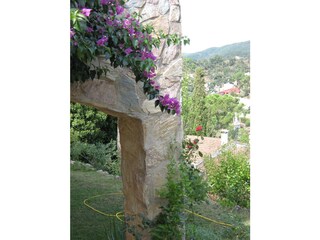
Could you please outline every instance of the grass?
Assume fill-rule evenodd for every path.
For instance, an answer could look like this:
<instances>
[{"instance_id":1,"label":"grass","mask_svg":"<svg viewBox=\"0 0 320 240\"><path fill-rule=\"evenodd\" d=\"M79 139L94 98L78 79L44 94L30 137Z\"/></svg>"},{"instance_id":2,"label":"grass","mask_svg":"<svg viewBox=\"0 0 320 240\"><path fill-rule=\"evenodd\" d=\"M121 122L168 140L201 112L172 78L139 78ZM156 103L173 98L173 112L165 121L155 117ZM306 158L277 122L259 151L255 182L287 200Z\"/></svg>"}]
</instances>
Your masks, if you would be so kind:
<instances>
[{"instance_id":1,"label":"grass","mask_svg":"<svg viewBox=\"0 0 320 240\"><path fill-rule=\"evenodd\" d=\"M95 212L84 205L83 201L88 198L105 193L121 192L122 186L121 180L112 176L97 172L90 169L74 165L71 169L71 240L108 240L107 235L115 228L114 224L118 228L122 228L123 224L119 221L112 217L108 217ZM212 201L199 205L195 206L195 211L207 217L230 224L234 225L235 228L221 226L197 217L194 218L194 224L187 224L187 235L192 236L198 240L237 240L245 240L249 239L250 221L249 210L241 208L229 208L223 207ZM93 207L103 212L114 214L123 210L123 199L122 195L112 195L108 196L103 196L91 199L87 203Z\"/></svg>"},{"instance_id":2,"label":"grass","mask_svg":"<svg viewBox=\"0 0 320 240\"><path fill-rule=\"evenodd\" d=\"M187 228L189 232L193 230L193 234L189 234L195 237L195 239L204 240L215 240L230 239L234 240L238 239L241 240L245 240L250 239L250 213L248 209L242 208L233 208L223 207L217 203L211 200L206 203L203 203L194 207L194 212L198 213L206 217L214 220L220 222L233 225L233 228L217 224L201 218L195 216L189 215L189 218L194 218L194 227L191 223Z\"/></svg>"},{"instance_id":3,"label":"grass","mask_svg":"<svg viewBox=\"0 0 320 240\"><path fill-rule=\"evenodd\" d=\"M107 217L95 212L84 205L83 201L88 198L101 194L121 191L122 186L122 182L113 176L107 175L86 169L76 170L72 169L71 172L71 240L92 240L90 239L98 240L107 239L106 232L109 232L113 227L112 217ZM89 200L87 203L93 207L103 212L114 214L119 211L123 211L123 197L120 195L113 195L111 196L103 196ZM120 221L115 221L117 225L122 225Z\"/></svg>"}]
</instances>

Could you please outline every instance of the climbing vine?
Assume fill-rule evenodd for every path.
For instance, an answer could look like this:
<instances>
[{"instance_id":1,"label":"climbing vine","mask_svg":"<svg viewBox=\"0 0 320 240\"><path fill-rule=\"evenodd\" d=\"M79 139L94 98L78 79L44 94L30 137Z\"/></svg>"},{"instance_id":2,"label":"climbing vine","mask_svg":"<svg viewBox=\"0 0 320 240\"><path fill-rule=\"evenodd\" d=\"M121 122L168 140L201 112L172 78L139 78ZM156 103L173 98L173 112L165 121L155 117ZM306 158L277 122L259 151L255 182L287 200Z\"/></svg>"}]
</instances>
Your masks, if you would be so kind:
<instances>
[{"instance_id":1,"label":"climbing vine","mask_svg":"<svg viewBox=\"0 0 320 240\"><path fill-rule=\"evenodd\" d=\"M173 114L180 114L180 103L176 98L172 98L168 95L162 96L160 93L160 86L154 79L156 75L156 61L157 57L152 53L152 48L159 48L162 39L165 40L168 46L172 44L188 44L190 40L186 37L175 34L166 34L161 31L157 32L151 25L144 25L140 23L140 16L136 13L131 14L124 8L125 0L71 0L70 20L71 20L70 36L71 50L71 82L78 81L84 81L90 78L100 78L101 74L106 74L109 66L94 66L93 61L101 56L110 61L110 66L115 68L120 67L127 67L134 73L136 82L141 81L143 84L143 89L149 100L156 99L155 103L155 107L159 106L161 110Z\"/></svg>"}]
</instances>

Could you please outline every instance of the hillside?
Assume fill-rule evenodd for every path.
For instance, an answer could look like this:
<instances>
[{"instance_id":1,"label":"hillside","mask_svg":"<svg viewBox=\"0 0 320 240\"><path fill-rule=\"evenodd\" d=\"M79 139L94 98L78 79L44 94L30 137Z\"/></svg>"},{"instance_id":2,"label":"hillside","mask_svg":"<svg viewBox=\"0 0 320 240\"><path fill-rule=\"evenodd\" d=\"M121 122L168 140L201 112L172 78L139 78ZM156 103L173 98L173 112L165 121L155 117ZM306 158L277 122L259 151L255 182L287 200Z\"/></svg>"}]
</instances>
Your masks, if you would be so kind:
<instances>
[{"instance_id":1,"label":"hillside","mask_svg":"<svg viewBox=\"0 0 320 240\"><path fill-rule=\"evenodd\" d=\"M217 55L227 58L238 56L241 57L249 57L250 55L250 41L246 41L246 42L235 43L233 44L227 45L220 47L213 47L199 52L193 53L183 53L183 57L192 58L190 59L196 60L200 60L208 58L211 58Z\"/></svg>"}]
</instances>

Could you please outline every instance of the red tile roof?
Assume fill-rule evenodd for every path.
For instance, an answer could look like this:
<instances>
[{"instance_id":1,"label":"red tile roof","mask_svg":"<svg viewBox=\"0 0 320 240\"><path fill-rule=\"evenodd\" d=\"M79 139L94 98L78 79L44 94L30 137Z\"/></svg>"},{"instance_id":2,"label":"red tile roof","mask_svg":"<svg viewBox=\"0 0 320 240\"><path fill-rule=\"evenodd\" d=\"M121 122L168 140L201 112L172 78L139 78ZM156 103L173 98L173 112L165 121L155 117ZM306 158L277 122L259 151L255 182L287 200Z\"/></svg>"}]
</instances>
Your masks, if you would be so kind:
<instances>
[{"instance_id":1,"label":"red tile roof","mask_svg":"<svg viewBox=\"0 0 320 240\"><path fill-rule=\"evenodd\" d=\"M236 93L240 93L240 89L236 87L232 87L234 88L227 89L219 92L219 94L223 94L221 95L232 93L232 92Z\"/></svg>"}]
</instances>

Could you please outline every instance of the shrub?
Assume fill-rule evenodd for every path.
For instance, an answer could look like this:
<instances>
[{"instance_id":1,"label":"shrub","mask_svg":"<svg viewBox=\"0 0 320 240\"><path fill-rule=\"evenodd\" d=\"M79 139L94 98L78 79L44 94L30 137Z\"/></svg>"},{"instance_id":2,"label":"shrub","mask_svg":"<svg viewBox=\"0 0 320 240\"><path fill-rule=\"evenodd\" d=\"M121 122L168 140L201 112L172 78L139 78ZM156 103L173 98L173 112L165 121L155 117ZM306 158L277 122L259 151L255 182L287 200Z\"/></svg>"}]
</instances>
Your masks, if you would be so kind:
<instances>
[{"instance_id":1,"label":"shrub","mask_svg":"<svg viewBox=\"0 0 320 240\"><path fill-rule=\"evenodd\" d=\"M194 220L193 214L188 220L184 210L186 207L192 211L195 204L203 202L206 198L208 189L208 183L204 180L203 175L199 170L193 167L192 160L198 155L202 156L202 153L198 151L199 146L198 145L199 140L197 137L193 142L189 139L183 142L183 152L177 160L173 153L169 163L167 166L168 171L167 176L167 182L164 187L160 191L160 196L165 199L166 199L167 203L165 206L161 206L162 211L157 218L151 231L153 239L166 239L170 240L181 239L184 234L186 234L185 229L186 222L193 224ZM198 126L196 130L199 136L202 126ZM189 234L194 236L194 231L190 231Z\"/></svg>"},{"instance_id":2,"label":"shrub","mask_svg":"<svg viewBox=\"0 0 320 240\"><path fill-rule=\"evenodd\" d=\"M108 172L115 175L120 175L120 161L119 156L117 152L116 145L116 141L113 140L106 144L99 143L95 144L91 144L80 142L75 142L71 144L71 149L70 153L72 161L78 161L91 164L95 169L100 169Z\"/></svg>"},{"instance_id":3,"label":"shrub","mask_svg":"<svg viewBox=\"0 0 320 240\"><path fill-rule=\"evenodd\" d=\"M205 164L207 175L211 190L209 191L213 194L217 195L221 203L228 206L232 206L237 205L245 207L250 207L250 170L249 157L248 153L235 153L232 150L224 151L217 159L205 158Z\"/></svg>"},{"instance_id":4,"label":"shrub","mask_svg":"<svg viewBox=\"0 0 320 240\"><path fill-rule=\"evenodd\" d=\"M249 132L246 130L242 128L239 130L239 142L244 143L250 144L249 143Z\"/></svg>"},{"instance_id":5,"label":"shrub","mask_svg":"<svg viewBox=\"0 0 320 240\"><path fill-rule=\"evenodd\" d=\"M245 121L246 128L247 127L251 126L250 125L250 119L246 118Z\"/></svg>"},{"instance_id":6,"label":"shrub","mask_svg":"<svg viewBox=\"0 0 320 240\"><path fill-rule=\"evenodd\" d=\"M95 108L79 104L80 103L71 103L70 108L70 127L71 143L78 141L92 144L97 142L105 144L112 140L116 140L117 134L117 118L113 117L95 109Z\"/></svg>"},{"instance_id":7,"label":"shrub","mask_svg":"<svg viewBox=\"0 0 320 240\"><path fill-rule=\"evenodd\" d=\"M85 165L84 163L78 161L74 161L72 165L71 163L71 170L74 171L80 171L85 172L92 171L96 170L91 166L89 165Z\"/></svg>"}]
</instances>

